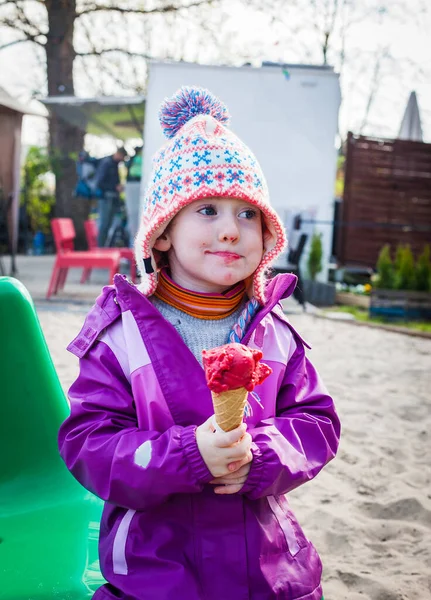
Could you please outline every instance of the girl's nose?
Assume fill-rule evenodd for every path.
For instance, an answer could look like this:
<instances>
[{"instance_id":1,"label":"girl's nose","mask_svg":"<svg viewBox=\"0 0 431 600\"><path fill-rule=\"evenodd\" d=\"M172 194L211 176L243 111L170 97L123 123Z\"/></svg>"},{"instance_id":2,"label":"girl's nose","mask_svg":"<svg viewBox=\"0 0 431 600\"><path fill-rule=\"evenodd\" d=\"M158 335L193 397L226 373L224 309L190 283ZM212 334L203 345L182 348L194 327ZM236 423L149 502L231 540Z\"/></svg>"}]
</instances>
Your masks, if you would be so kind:
<instances>
[{"instance_id":1,"label":"girl's nose","mask_svg":"<svg viewBox=\"0 0 431 600\"><path fill-rule=\"evenodd\" d=\"M233 243L239 239L239 230L236 223L233 219L230 219L225 221L220 229L220 233L219 238L220 236L221 241L226 242Z\"/></svg>"}]
</instances>

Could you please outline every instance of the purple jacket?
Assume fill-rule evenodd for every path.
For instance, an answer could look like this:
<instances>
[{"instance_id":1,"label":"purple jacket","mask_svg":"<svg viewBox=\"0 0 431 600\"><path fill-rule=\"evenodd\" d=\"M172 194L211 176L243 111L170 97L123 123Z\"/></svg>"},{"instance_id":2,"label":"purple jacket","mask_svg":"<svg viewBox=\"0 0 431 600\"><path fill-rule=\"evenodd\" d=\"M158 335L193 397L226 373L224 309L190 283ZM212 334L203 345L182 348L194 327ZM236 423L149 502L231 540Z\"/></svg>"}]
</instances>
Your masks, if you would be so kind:
<instances>
[{"instance_id":1,"label":"purple jacket","mask_svg":"<svg viewBox=\"0 0 431 600\"><path fill-rule=\"evenodd\" d=\"M268 284L269 303L255 316L242 342L263 351L264 360L274 371L261 386L256 387L262 406L250 399L254 413L246 420L253 440L253 461L247 481L238 494L217 496L209 482L212 477L201 457L196 443L195 428L214 413L203 369L175 329L135 287L118 274L112 287L106 287L87 317L84 326L68 349L80 358L80 374L70 390L71 414L59 432L59 448L68 468L82 485L106 501L100 529L100 561L103 575L111 585L101 587L93 598L99 600L265 600L270 599L321 600L321 561L291 512L285 494L314 477L336 453L340 428L333 402L312 365L305 356L304 343L283 315L279 300L292 294L297 279L290 275L278 276Z\"/></svg>"}]
</instances>

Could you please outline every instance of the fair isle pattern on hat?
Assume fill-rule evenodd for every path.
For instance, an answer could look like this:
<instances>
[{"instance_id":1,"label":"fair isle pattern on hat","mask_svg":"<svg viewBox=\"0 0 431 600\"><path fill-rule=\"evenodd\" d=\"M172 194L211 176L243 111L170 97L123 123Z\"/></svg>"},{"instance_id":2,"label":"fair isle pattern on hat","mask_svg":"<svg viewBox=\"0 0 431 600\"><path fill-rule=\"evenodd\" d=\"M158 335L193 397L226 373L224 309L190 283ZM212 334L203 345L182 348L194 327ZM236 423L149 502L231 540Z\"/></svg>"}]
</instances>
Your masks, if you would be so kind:
<instances>
[{"instance_id":1,"label":"fair isle pattern on hat","mask_svg":"<svg viewBox=\"0 0 431 600\"><path fill-rule=\"evenodd\" d=\"M241 199L254 205L262 211L267 230L268 243L261 262L253 277L253 294L260 304L264 304L264 270L284 248L286 242L284 229L278 216L270 206L267 185L259 163L248 147L223 124L229 119L226 107L206 89L185 87L180 89L172 99L165 101L160 110L160 120L165 133L170 137L169 141L153 158L153 168L144 199L142 221L135 245L137 262L143 274L143 282L139 288L146 295L153 294L157 286L157 265L153 251L155 241L175 215L183 208L196 200L214 197L226 197Z\"/></svg>"}]
</instances>

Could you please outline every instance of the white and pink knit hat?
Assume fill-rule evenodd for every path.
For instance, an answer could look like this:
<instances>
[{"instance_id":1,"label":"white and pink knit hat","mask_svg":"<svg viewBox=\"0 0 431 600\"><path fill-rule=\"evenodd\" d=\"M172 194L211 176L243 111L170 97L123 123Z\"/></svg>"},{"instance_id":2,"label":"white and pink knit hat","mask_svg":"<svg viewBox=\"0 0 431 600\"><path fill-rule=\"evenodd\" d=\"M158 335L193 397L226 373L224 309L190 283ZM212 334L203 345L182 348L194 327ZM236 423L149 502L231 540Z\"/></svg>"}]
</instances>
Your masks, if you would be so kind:
<instances>
[{"instance_id":1,"label":"white and pink knit hat","mask_svg":"<svg viewBox=\"0 0 431 600\"><path fill-rule=\"evenodd\" d=\"M253 277L253 294L260 304L264 304L264 271L284 249L286 242L284 228L277 214L270 206L268 188L260 166L250 149L223 124L228 124L229 118L226 106L206 89L194 87L183 87L170 99L165 100L160 109L159 116L162 128L169 141L153 158L153 167L144 200L142 222L135 241L136 261L143 277L139 288L146 296L152 295L157 287L158 253L153 248L155 242L176 214L187 205L199 199L218 197L242 199L259 208L263 214L266 227L264 252L262 260Z\"/></svg>"}]
</instances>

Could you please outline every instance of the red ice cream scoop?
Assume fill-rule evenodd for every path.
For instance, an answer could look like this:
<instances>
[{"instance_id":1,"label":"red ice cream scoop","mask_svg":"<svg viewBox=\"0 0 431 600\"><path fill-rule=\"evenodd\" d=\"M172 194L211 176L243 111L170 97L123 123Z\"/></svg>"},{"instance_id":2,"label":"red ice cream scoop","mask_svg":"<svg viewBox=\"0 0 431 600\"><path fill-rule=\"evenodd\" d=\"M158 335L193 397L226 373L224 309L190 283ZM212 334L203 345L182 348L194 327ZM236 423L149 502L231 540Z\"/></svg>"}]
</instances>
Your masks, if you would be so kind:
<instances>
[{"instance_id":1,"label":"red ice cream scoop","mask_svg":"<svg viewBox=\"0 0 431 600\"><path fill-rule=\"evenodd\" d=\"M251 348L239 343L231 343L208 350L204 350L202 354L205 373L208 387L212 392L219 393L240 388L244 388L249 392L253 391L255 386L261 384L272 371L270 367L263 363L259 362L263 355L261 351Z\"/></svg>"}]
</instances>

